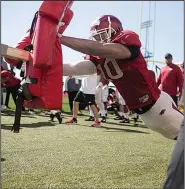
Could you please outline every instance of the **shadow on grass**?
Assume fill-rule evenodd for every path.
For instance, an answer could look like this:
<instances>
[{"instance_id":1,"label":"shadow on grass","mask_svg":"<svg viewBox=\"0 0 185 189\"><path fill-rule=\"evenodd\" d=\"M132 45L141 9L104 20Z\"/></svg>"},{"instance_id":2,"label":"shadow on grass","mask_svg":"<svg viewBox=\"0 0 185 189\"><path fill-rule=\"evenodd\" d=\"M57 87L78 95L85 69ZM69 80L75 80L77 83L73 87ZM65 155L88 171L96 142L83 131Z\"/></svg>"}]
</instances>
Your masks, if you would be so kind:
<instances>
[{"instance_id":1,"label":"shadow on grass","mask_svg":"<svg viewBox=\"0 0 185 189\"><path fill-rule=\"evenodd\" d=\"M37 123L31 123L25 124L21 124L21 128L26 127L26 128L30 128L45 127L51 127L56 126L56 124L49 122L39 122ZM12 125L8 124L1 124L1 129L7 130L11 130L12 129Z\"/></svg>"},{"instance_id":2,"label":"shadow on grass","mask_svg":"<svg viewBox=\"0 0 185 189\"><path fill-rule=\"evenodd\" d=\"M1 116L13 116L14 118L15 114L15 111L13 110L7 110L3 112L1 112ZM24 117L35 118L34 115L29 114L31 113L25 112L23 110L21 117Z\"/></svg>"},{"instance_id":3,"label":"shadow on grass","mask_svg":"<svg viewBox=\"0 0 185 189\"><path fill-rule=\"evenodd\" d=\"M127 126L134 127L147 128L148 130L148 127L144 125L139 124L135 125L133 124L135 123L119 123L111 122L107 121L106 124L115 125L121 126L125 126L129 127Z\"/></svg>"},{"instance_id":4,"label":"shadow on grass","mask_svg":"<svg viewBox=\"0 0 185 189\"><path fill-rule=\"evenodd\" d=\"M63 119L64 118L67 117L65 118L71 117L72 119L73 114L71 112L67 112L61 111ZM37 113L38 116L45 117L49 117L49 114L45 114L38 112L40 113ZM78 114L79 117L84 117L87 115L83 114Z\"/></svg>"},{"instance_id":5,"label":"shadow on grass","mask_svg":"<svg viewBox=\"0 0 185 189\"><path fill-rule=\"evenodd\" d=\"M107 131L104 132L126 132L139 133L145 134L149 134L151 133L136 130L128 129L114 128L102 126L101 128L105 128ZM112 131L109 131L110 130Z\"/></svg>"},{"instance_id":6,"label":"shadow on grass","mask_svg":"<svg viewBox=\"0 0 185 189\"><path fill-rule=\"evenodd\" d=\"M139 133L146 134L150 134L150 133L142 131L130 129L117 128L113 127L99 126L101 127L97 127L94 129L98 128L102 129L106 129L105 133L106 132L128 132ZM89 127L94 128L88 125L78 124L74 124L77 126ZM112 131L109 131L110 130Z\"/></svg>"},{"instance_id":7,"label":"shadow on grass","mask_svg":"<svg viewBox=\"0 0 185 189\"><path fill-rule=\"evenodd\" d=\"M50 115L49 114L47 115L48 114L37 113L37 116L49 118Z\"/></svg>"},{"instance_id":8,"label":"shadow on grass","mask_svg":"<svg viewBox=\"0 0 185 189\"><path fill-rule=\"evenodd\" d=\"M1 158L1 162L4 162L5 160L5 158Z\"/></svg>"},{"instance_id":9,"label":"shadow on grass","mask_svg":"<svg viewBox=\"0 0 185 189\"><path fill-rule=\"evenodd\" d=\"M61 110L62 115L71 115L72 117L72 112L66 112L62 110L62 112Z\"/></svg>"}]
</instances>

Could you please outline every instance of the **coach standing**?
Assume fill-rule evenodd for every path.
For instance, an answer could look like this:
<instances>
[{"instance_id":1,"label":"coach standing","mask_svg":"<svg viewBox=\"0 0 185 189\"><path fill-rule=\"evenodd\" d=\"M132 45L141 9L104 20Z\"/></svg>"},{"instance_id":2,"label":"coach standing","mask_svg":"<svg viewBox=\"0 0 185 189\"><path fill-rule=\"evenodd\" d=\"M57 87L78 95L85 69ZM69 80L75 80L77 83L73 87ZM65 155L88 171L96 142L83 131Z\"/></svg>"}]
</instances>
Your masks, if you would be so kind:
<instances>
[{"instance_id":1,"label":"coach standing","mask_svg":"<svg viewBox=\"0 0 185 189\"><path fill-rule=\"evenodd\" d=\"M157 82L158 86L161 85L160 89L170 95L176 104L177 106L178 102L178 96L179 98L182 94L183 79L183 75L181 69L176 65L172 63L173 58L171 54L169 53L168 52L165 56L165 58L166 66L162 67L160 73L159 78L158 76Z\"/></svg>"},{"instance_id":2,"label":"coach standing","mask_svg":"<svg viewBox=\"0 0 185 189\"><path fill-rule=\"evenodd\" d=\"M65 91L68 92L69 104L71 112L73 111L73 103L74 99L76 96L81 86L81 80L73 76L68 76L70 77L66 78L65 85Z\"/></svg>"}]
</instances>

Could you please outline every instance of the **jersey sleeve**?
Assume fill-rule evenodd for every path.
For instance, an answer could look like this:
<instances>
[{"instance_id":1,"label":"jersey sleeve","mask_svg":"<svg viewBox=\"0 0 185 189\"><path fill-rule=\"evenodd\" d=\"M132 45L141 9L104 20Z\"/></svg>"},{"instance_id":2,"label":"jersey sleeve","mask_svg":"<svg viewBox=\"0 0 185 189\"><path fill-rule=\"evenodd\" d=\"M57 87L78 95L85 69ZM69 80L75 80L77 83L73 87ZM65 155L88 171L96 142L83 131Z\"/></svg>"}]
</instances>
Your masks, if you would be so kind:
<instances>
[{"instance_id":1,"label":"jersey sleeve","mask_svg":"<svg viewBox=\"0 0 185 189\"><path fill-rule=\"evenodd\" d=\"M131 54L131 57L128 59L132 60L136 59L140 54L140 51L141 43L139 39L139 37L136 33L129 30L125 30L123 31L111 42L116 43L122 44L122 45L127 47Z\"/></svg>"},{"instance_id":2,"label":"jersey sleeve","mask_svg":"<svg viewBox=\"0 0 185 189\"><path fill-rule=\"evenodd\" d=\"M97 61L97 57L96 57L89 55L85 55L84 59L87 60L88 60L92 61L95 66L97 67L98 63ZM100 75L101 73L97 68L97 74Z\"/></svg>"},{"instance_id":3,"label":"jersey sleeve","mask_svg":"<svg viewBox=\"0 0 185 189\"><path fill-rule=\"evenodd\" d=\"M135 32L129 30L125 30L121 32L120 33L112 42L115 43L119 43L125 46L131 46L140 48L141 47L141 43L139 37Z\"/></svg>"}]
</instances>

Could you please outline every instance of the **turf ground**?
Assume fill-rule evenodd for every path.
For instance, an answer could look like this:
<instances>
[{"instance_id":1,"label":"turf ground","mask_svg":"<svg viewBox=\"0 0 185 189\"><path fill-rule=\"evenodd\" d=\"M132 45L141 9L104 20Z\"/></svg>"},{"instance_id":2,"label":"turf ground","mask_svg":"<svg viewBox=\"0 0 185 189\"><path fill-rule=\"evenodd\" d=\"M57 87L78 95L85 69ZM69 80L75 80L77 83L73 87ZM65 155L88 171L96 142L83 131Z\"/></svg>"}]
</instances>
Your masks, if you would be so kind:
<instances>
[{"instance_id":1,"label":"turf ground","mask_svg":"<svg viewBox=\"0 0 185 189\"><path fill-rule=\"evenodd\" d=\"M11 127L14 119L14 113L10 109L7 113L1 113L1 122L2 146L1 150L4 160L2 163L2 189L42 189L77 188L75 189L86 188L112 188L136 188L140 189L149 188L161 188L165 179L167 168L175 142L167 139L145 127L141 122L137 127L132 124L119 124L113 120L113 116L110 114L107 123L102 124L102 128L94 128L90 127L91 122L85 122L84 118L88 116L80 116L78 120L79 124L75 125L66 125L64 122L70 117L69 113L64 114L63 125L56 122L52 123L48 121L49 117L42 113L31 115L24 113L22 119L22 128L19 134L10 132ZM69 111L67 100L65 98L63 108L65 112ZM15 108L11 100L10 104L13 109Z\"/></svg>"}]
</instances>

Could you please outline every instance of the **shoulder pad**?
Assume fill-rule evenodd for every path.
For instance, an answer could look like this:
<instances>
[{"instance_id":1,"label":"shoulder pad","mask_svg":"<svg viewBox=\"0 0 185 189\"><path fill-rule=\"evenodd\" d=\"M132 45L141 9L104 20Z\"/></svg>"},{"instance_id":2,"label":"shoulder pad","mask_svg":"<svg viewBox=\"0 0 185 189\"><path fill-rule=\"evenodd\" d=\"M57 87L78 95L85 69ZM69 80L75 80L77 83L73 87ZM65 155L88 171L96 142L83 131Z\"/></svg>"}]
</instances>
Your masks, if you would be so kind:
<instances>
[{"instance_id":1,"label":"shoulder pad","mask_svg":"<svg viewBox=\"0 0 185 189\"><path fill-rule=\"evenodd\" d=\"M135 46L140 48L141 47L141 43L139 37L135 32L129 30L125 30L121 32L120 33L112 42L114 43L118 43L122 44L126 46Z\"/></svg>"}]
</instances>

